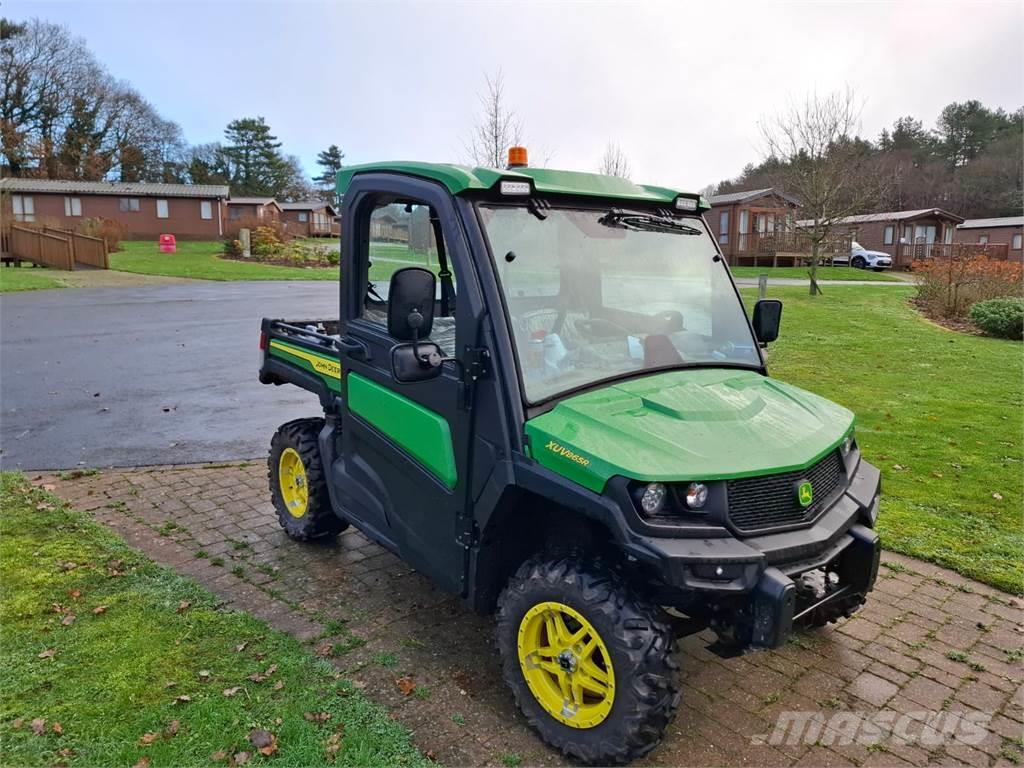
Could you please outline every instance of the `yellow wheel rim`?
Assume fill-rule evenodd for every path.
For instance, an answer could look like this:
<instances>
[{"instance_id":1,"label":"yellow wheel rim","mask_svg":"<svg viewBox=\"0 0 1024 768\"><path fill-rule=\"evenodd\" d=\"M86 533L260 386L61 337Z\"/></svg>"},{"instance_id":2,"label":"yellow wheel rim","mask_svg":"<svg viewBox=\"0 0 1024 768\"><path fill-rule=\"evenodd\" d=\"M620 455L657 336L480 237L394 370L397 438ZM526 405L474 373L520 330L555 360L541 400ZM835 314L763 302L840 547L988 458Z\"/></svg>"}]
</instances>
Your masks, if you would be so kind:
<instances>
[{"instance_id":1,"label":"yellow wheel rim","mask_svg":"<svg viewBox=\"0 0 1024 768\"><path fill-rule=\"evenodd\" d=\"M558 602L542 602L530 609L522 619L518 634L518 651L521 668L531 692L547 713L563 724L582 729L595 727L609 715L614 701L615 677L610 655L601 637L591 623L573 608Z\"/></svg>"},{"instance_id":2,"label":"yellow wheel rim","mask_svg":"<svg viewBox=\"0 0 1024 768\"><path fill-rule=\"evenodd\" d=\"M282 498L289 513L296 518L300 518L305 515L308 507L308 486L305 468L299 453L292 448L286 448L282 453L279 460L279 485Z\"/></svg>"}]
</instances>

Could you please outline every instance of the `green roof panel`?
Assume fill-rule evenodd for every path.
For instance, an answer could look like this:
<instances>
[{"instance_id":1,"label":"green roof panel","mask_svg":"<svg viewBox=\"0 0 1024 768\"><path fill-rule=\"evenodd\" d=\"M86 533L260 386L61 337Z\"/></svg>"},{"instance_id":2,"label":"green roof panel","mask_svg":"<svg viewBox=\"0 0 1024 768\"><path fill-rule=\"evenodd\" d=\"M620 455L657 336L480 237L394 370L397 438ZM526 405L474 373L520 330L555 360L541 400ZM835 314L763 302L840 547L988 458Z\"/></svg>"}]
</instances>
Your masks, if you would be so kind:
<instances>
[{"instance_id":1,"label":"green roof panel","mask_svg":"<svg viewBox=\"0 0 1024 768\"><path fill-rule=\"evenodd\" d=\"M488 190L501 180L530 180L538 193L602 197L671 205L680 194L692 195L684 191L649 185L639 185L622 178L598 174L528 167L509 170L407 161L369 163L345 167L337 173L337 193L344 196L356 174L376 172L403 174L431 180L444 184L451 194L458 195L478 190ZM704 198L699 197L699 210L707 210L711 207Z\"/></svg>"}]
</instances>

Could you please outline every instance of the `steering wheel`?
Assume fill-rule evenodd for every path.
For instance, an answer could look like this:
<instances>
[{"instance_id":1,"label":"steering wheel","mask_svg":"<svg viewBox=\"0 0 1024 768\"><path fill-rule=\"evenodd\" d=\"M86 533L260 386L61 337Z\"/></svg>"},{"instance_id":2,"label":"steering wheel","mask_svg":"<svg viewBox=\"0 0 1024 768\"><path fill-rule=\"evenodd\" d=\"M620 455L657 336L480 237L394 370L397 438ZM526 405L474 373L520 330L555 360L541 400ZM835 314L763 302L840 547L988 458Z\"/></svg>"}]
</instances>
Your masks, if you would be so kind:
<instances>
[{"instance_id":1,"label":"steering wheel","mask_svg":"<svg viewBox=\"0 0 1024 768\"><path fill-rule=\"evenodd\" d=\"M575 325L578 331L583 335L593 339L602 339L621 338L630 336L632 332L620 325L611 321L601 318L592 318L576 321Z\"/></svg>"}]
</instances>

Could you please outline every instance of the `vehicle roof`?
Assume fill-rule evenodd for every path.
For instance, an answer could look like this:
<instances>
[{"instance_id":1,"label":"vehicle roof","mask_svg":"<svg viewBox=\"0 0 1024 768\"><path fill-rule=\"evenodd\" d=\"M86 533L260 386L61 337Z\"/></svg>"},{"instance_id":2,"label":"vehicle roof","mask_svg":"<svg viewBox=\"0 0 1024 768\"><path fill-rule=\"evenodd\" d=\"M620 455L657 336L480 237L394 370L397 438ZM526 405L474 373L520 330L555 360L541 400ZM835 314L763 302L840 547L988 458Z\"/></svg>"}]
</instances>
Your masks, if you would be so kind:
<instances>
[{"instance_id":1,"label":"vehicle roof","mask_svg":"<svg viewBox=\"0 0 1024 768\"><path fill-rule=\"evenodd\" d=\"M457 195L492 189L501 180L531 181L535 191L539 193L615 198L621 200L672 205L679 195L698 197L698 210L708 210L710 206L705 198L685 191L650 185L640 185L622 178L598 174L540 168L524 167L511 170L409 161L391 161L370 163L345 167L337 173L337 193L344 195L355 176L362 173L379 172L405 174L443 183L452 195Z\"/></svg>"}]
</instances>

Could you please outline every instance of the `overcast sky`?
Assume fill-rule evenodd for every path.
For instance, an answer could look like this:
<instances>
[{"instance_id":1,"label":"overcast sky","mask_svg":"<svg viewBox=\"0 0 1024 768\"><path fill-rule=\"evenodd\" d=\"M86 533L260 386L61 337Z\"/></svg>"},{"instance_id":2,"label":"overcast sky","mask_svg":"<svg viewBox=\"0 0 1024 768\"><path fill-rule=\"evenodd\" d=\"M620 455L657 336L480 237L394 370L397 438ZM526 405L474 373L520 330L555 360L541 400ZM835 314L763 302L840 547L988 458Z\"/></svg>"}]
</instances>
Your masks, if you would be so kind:
<instances>
[{"instance_id":1,"label":"overcast sky","mask_svg":"<svg viewBox=\"0 0 1024 768\"><path fill-rule=\"evenodd\" d=\"M263 115L290 154L297 154L312 175L317 151L336 142L351 162L404 159L465 162L468 131L477 116L485 73L503 69L508 100L523 121L527 146L552 167L597 171L607 141L617 141L630 160L636 181L693 189L737 174L745 164L760 159L757 120L812 91L825 92L852 86L864 101L862 135L873 138L899 115L914 115L931 128L944 104L970 99L1011 110L1024 104L1024 4L1020 2L727 2L618 3L240 2L55 2L3 2L0 13L19 20L35 16L65 25L82 38L113 74L131 82L165 116L180 123L190 143L220 140L225 125L236 116Z\"/></svg>"}]
</instances>

